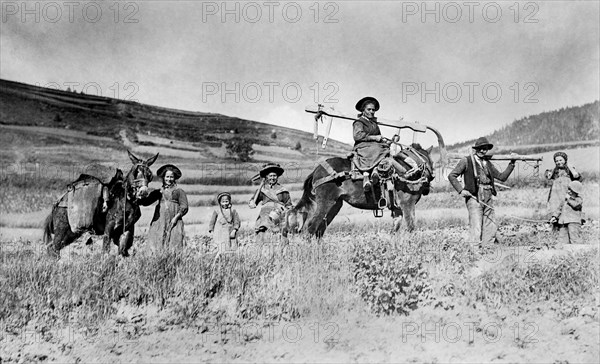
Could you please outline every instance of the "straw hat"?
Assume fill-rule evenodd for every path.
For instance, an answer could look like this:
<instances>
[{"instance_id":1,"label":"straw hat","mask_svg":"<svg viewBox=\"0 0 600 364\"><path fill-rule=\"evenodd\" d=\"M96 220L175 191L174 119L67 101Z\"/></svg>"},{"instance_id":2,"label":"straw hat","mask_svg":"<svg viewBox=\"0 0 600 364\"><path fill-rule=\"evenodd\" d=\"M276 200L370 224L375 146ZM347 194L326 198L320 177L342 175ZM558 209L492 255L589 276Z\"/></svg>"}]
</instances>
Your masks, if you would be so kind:
<instances>
[{"instance_id":1,"label":"straw hat","mask_svg":"<svg viewBox=\"0 0 600 364\"><path fill-rule=\"evenodd\" d=\"M263 167L259 173L262 178L265 178L269 173L274 172L278 175L276 176L280 176L283 174L284 170L279 164L273 163L268 163L264 165L263 166Z\"/></svg>"},{"instance_id":2,"label":"straw hat","mask_svg":"<svg viewBox=\"0 0 600 364\"><path fill-rule=\"evenodd\" d=\"M367 103L373 103L375 107L375 111L378 111L380 107L378 100L373 97L369 96L363 98L358 101L355 107L357 111L363 111L364 107Z\"/></svg>"},{"instance_id":3,"label":"straw hat","mask_svg":"<svg viewBox=\"0 0 600 364\"><path fill-rule=\"evenodd\" d=\"M177 180L182 177L182 173L179 168L171 164L167 164L160 167L157 172L157 176L164 178L164 174L169 170L173 172L174 174L175 179Z\"/></svg>"}]
</instances>

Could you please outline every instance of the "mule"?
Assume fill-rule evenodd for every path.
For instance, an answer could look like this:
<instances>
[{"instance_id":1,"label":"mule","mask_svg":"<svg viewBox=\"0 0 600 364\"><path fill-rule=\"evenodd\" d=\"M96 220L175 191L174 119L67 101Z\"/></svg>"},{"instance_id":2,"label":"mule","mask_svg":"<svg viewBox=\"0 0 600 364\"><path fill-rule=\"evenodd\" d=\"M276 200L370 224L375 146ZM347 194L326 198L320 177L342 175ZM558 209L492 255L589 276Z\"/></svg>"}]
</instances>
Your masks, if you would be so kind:
<instances>
[{"instance_id":1,"label":"mule","mask_svg":"<svg viewBox=\"0 0 600 364\"><path fill-rule=\"evenodd\" d=\"M153 175L149 167L157 160L158 154L144 161L138 158L128 151L129 157L133 164L127 175L123 178L123 172L118 169L115 175L108 184L103 184L110 191L102 209L95 212L92 225L87 228L96 234L103 234L103 248L106 253L110 250L110 239L119 247L119 254L125 257L129 256L128 251L133 244L134 226L141 216L141 211L137 201L145 196L148 184L152 179ZM69 245L84 233L73 233L69 222L67 208L59 206L58 201L46 219L44 225L44 239L49 256L60 257L60 250ZM82 175L78 180L82 178L96 178L92 176Z\"/></svg>"},{"instance_id":2,"label":"mule","mask_svg":"<svg viewBox=\"0 0 600 364\"><path fill-rule=\"evenodd\" d=\"M393 227L394 231L399 230L404 219L407 229L411 232L415 227L415 206L422 196L427 195L430 191L430 182L435 178L433 161L430 155L432 147L426 150L417 144L413 144L412 149L423 162L418 173L409 178L394 182L393 196L386 195L387 191L380 191L379 196L364 191L362 174L357 174L357 178L351 178L351 160L344 158L331 158L318 165L305 181L303 187L303 194L299 202L288 213L286 217L286 233L297 232L305 232L318 238L322 237L327 227L333 220L345 202L354 207L365 210L379 210L378 199L382 197L395 202L388 205L391 210L394 221ZM437 131L428 127L436 133L440 147L440 159L442 167L446 164L447 155L442 137ZM334 173L339 178L330 178ZM328 180L325 182L314 182Z\"/></svg>"}]
</instances>

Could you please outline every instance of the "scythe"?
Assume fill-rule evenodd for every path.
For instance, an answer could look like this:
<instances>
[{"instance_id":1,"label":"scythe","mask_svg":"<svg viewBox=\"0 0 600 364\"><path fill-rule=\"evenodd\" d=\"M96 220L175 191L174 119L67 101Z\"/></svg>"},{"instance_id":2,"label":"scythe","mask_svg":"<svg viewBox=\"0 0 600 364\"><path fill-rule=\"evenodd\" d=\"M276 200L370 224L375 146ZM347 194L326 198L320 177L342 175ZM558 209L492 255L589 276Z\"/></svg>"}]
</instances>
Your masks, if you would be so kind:
<instances>
[{"instance_id":1,"label":"scythe","mask_svg":"<svg viewBox=\"0 0 600 364\"><path fill-rule=\"evenodd\" d=\"M436 136L438 141L440 157L439 163L442 169L448 164L448 155L442 135L437 129L426 125L415 122L408 122L401 120L390 120L381 118L377 118L377 123L380 125L396 128L399 130L407 128L419 133L424 133L428 130L432 131ZM325 148L331 129L333 118L336 118L353 121L357 120L356 116L339 112L332 107L326 108L321 103L316 106L312 105L306 107L305 111L309 113L315 114L314 138L318 139L318 122L324 115L331 118L327 121L325 133L323 140L322 147Z\"/></svg>"}]
</instances>

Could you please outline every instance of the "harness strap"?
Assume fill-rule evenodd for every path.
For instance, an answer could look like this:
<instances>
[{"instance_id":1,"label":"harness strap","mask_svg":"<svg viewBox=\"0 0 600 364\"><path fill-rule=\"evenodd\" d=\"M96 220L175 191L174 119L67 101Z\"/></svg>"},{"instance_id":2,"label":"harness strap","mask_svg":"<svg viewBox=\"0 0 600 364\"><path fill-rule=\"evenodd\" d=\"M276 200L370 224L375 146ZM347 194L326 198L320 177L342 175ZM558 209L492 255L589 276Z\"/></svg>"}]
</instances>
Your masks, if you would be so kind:
<instances>
[{"instance_id":1,"label":"harness strap","mask_svg":"<svg viewBox=\"0 0 600 364\"><path fill-rule=\"evenodd\" d=\"M478 181L478 165L476 162L474 153L471 150L470 156L472 161L474 174L475 180Z\"/></svg>"},{"instance_id":2,"label":"harness strap","mask_svg":"<svg viewBox=\"0 0 600 364\"><path fill-rule=\"evenodd\" d=\"M342 179L346 179L350 178L350 173L346 171L336 172L326 160L319 163L329 174L326 176L320 178L315 181L313 181L313 185L312 192L314 194L316 188L324 184L333 180Z\"/></svg>"},{"instance_id":3,"label":"harness strap","mask_svg":"<svg viewBox=\"0 0 600 364\"><path fill-rule=\"evenodd\" d=\"M424 164L428 162L413 148L409 146L408 146L401 152L403 152L413 159L414 161L415 159L415 158L421 162L420 164Z\"/></svg>"}]
</instances>

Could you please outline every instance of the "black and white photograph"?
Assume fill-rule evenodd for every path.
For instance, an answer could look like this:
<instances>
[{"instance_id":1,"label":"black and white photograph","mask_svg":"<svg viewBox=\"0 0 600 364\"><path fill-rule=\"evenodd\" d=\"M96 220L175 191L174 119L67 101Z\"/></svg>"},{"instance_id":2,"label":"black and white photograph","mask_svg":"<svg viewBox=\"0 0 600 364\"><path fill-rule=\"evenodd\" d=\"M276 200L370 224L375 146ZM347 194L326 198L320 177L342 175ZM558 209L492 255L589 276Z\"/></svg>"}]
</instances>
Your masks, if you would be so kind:
<instances>
[{"instance_id":1,"label":"black and white photograph","mask_svg":"<svg viewBox=\"0 0 600 364\"><path fill-rule=\"evenodd\" d=\"M598 363L600 353L600 0L395 1L77 0L0 0L0 363Z\"/></svg>"}]
</instances>

